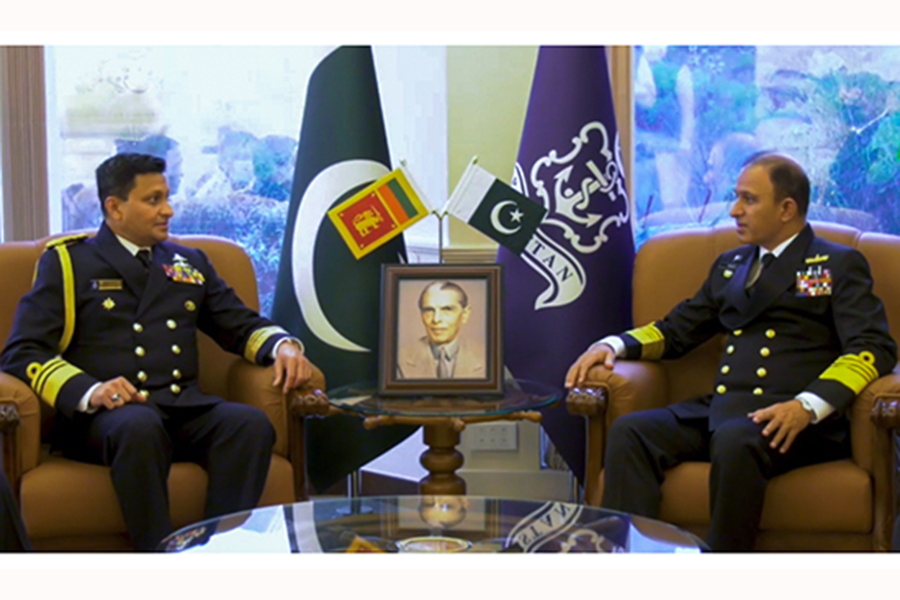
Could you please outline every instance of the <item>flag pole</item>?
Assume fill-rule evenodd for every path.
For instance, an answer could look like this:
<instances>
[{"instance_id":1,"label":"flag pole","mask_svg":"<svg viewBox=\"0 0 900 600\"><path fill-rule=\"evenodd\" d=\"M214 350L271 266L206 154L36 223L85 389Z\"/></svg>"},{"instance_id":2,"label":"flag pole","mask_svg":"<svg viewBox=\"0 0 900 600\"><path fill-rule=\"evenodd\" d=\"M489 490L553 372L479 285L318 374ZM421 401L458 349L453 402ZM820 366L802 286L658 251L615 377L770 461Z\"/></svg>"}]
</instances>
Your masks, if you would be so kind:
<instances>
[{"instance_id":1,"label":"flag pole","mask_svg":"<svg viewBox=\"0 0 900 600\"><path fill-rule=\"evenodd\" d=\"M433 210L433 214L439 219L438 242L438 254L439 264L444 264L443 252L444 248L443 237L443 225L444 219L449 213L450 215L448 208L449 200L441 211ZM471 166L476 164L478 160L477 154L473 156L463 173L464 176Z\"/></svg>"},{"instance_id":2,"label":"flag pole","mask_svg":"<svg viewBox=\"0 0 900 600\"><path fill-rule=\"evenodd\" d=\"M438 219L439 223L438 236L438 264L444 264L443 255L443 220L446 215L446 211L440 212L434 209L433 213Z\"/></svg>"}]
</instances>

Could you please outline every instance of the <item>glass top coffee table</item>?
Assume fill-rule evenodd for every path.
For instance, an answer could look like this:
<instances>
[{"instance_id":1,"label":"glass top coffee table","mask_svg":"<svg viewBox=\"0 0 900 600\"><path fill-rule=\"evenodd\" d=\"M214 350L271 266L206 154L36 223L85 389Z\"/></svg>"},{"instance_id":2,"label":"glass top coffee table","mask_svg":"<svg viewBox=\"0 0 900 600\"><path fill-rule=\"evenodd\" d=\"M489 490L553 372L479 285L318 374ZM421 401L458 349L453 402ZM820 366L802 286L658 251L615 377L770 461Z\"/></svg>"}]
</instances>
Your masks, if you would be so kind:
<instances>
[{"instance_id":1,"label":"glass top coffee table","mask_svg":"<svg viewBox=\"0 0 900 600\"><path fill-rule=\"evenodd\" d=\"M364 418L364 426L368 429L391 424L421 425L425 428L423 438L428 447L419 460L430 473L420 481L419 492L424 495L466 494L465 481L456 475L456 470L462 466L464 458L456 448L460 441L460 433L467 424L501 420L527 420L540 423L541 413L537 410L552 405L562 397L562 390L542 383L524 380L506 380L504 395L430 396L380 396L375 381L341 387L328 391L328 402L336 410L343 413L354 413Z\"/></svg>"},{"instance_id":2,"label":"glass top coffee table","mask_svg":"<svg viewBox=\"0 0 900 600\"><path fill-rule=\"evenodd\" d=\"M514 500L454 495L450 496L406 496L316 500L285 505L260 508L205 521L177 531L162 541L160 549L167 552L344 553L464 552L483 553L616 553L625 552L668 553L696 553L707 550L705 544L692 534L659 521L598 508L553 501Z\"/></svg>"}]
</instances>

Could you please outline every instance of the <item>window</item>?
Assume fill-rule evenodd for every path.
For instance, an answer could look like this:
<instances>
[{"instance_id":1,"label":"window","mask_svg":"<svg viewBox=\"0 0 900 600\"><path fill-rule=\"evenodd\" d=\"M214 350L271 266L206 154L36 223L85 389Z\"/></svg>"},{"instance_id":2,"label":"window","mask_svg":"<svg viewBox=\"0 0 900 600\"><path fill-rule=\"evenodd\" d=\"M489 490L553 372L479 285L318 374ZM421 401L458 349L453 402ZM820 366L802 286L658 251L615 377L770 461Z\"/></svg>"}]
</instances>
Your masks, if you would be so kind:
<instances>
[{"instance_id":1,"label":"window","mask_svg":"<svg viewBox=\"0 0 900 600\"><path fill-rule=\"evenodd\" d=\"M331 48L305 46L279 47L47 47L46 62L51 232L96 228L102 220L93 173L98 164L116 152L130 151L154 154L165 158L175 214L171 228L174 234L202 233L226 237L241 243L253 261L258 279L262 313L270 313L287 215L307 81L315 65ZM443 48L386 47L374 49L392 160L422 157L422 162L410 165L421 186L440 203L446 196L446 119L422 119L422 115L446 115ZM429 223L411 232L421 236Z\"/></svg>"},{"instance_id":2,"label":"window","mask_svg":"<svg viewBox=\"0 0 900 600\"><path fill-rule=\"evenodd\" d=\"M840 222L866 230L900 234L900 47L643 46L634 48L635 134L635 213L638 244L654 233L669 229L727 222L735 180L745 159L758 150L776 150L793 156L804 166L811 179L810 219Z\"/></svg>"}]
</instances>

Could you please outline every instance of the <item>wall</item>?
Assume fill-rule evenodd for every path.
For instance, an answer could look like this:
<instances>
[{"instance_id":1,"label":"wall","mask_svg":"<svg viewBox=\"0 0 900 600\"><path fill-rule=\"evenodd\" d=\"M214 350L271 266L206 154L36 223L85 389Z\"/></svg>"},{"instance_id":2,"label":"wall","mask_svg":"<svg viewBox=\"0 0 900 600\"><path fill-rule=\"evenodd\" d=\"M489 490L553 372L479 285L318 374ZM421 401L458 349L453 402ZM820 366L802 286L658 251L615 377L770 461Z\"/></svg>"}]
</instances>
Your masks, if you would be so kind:
<instances>
[{"instance_id":1,"label":"wall","mask_svg":"<svg viewBox=\"0 0 900 600\"><path fill-rule=\"evenodd\" d=\"M531 46L508 47L490 46L452 46L447 49L448 156L449 190L453 189L473 155L478 156L479 165L508 183L512 174L525 115L538 48ZM450 216L449 231L449 244L455 250L496 250L496 244L479 232Z\"/></svg>"}]
</instances>

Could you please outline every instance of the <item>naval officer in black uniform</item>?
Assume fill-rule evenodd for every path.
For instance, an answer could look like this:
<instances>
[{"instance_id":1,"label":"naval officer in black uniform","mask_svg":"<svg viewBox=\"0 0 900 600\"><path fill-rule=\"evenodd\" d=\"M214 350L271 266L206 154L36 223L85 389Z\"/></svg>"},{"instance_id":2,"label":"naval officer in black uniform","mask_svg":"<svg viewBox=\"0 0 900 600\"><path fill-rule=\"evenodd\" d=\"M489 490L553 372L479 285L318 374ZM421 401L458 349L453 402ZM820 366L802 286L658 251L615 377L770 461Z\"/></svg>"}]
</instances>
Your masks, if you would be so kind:
<instances>
[{"instance_id":1,"label":"naval officer in black uniform","mask_svg":"<svg viewBox=\"0 0 900 600\"><path fill-rule=\"evenodd\" d=\"M151 551L171 529L166 482L172 460L189 460L202 464L209 476L205 514L207 518L255 507L264 488L276 434L263 411L202 393L198 386L196 329L205 332L224 348L258 364L275 364L275 382L286 391L305 382L312 374L300 343L279 327L247 307L219 277L203 252L167 241L172 213L163 159L139 154L119 154L101 163L95 174L105 220L95 237L75 236L51 242L39 261L33 289L21 299L11 334L0 359L1 368L27 382L41 399L57 409L57 445L71 458L108 465L127 528L136 550Z\"/></svg>"},{"instance_id":2,"label":"naval officer in black uniform","mask_svg":"<svg viewBox=\"0 0 900 600\"><path fill-rule=\"evenodd\" d=\"M658 409L630 413L612 423L607 447L603 507L654 517L658 514L663 473L683 461L710 460L711 525L707 542L714 551L752 551L758 530L767 480L796 467L849 457L849 427L844 412L866 385L891 371L897 362L897 348L890 336L883 305L872 292L872 280L866 260L857 250L817 238L806 222L810 185L801 167L788 157L767 154L754 157L741 173L736 186L737 199L731 211L742 246L718 257L698 294L675 307L664 319L594 343L571 367L566 380L567 388L582 384L589 368L599 364L612 369L616 358L652 360L678 358L719 332L728 336L712 394Z\"/></svg>"}]
</instances>

